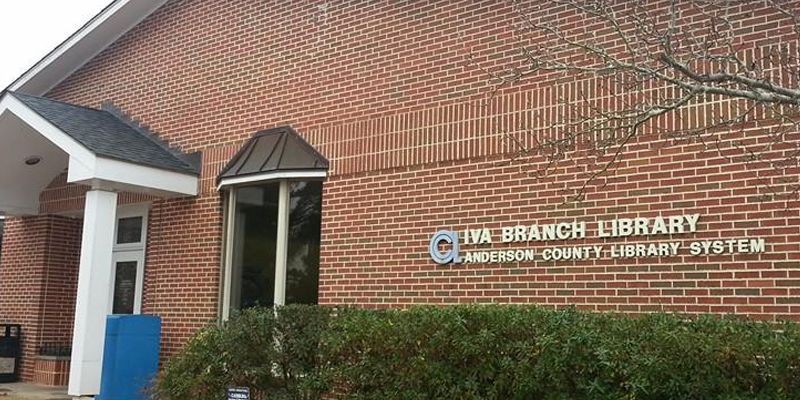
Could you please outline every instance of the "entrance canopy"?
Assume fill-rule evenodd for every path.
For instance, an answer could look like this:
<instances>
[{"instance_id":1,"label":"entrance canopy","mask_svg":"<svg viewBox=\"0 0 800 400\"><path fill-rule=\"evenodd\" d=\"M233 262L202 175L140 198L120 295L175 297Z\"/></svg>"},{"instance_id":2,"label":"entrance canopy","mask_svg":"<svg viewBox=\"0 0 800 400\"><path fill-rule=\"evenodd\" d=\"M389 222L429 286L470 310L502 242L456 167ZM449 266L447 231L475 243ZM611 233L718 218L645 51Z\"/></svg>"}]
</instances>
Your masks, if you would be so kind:
<instances>
[{"instance_id":1,"label":"entrance canopy","mask_svg":"<svg viewBox=\"0 0 800 400\"><path fill-rule=\"evenodd\" d=\"M111 108L93 109L47 99L5 91L0 98L0 215L38 215L40 192L59 174L67 170L67 182L90 186L92 189L143 193L166 197L195 196L198 191L199 160L169 147L149 132L128 119L118 111Z\"/></svg>"}]
</instances>

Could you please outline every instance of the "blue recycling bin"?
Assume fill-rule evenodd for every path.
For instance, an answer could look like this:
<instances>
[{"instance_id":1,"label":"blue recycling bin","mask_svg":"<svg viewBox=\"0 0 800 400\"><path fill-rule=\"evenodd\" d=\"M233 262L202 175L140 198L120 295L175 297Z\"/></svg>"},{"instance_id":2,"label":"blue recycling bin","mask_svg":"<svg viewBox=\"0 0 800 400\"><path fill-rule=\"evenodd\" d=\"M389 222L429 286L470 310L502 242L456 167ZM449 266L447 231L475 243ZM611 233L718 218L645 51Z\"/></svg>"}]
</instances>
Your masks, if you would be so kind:
<instances>
[{"instance_id":1,"label":"blue recycling bin","mask_svg":"<svg viewBox=\"0 0 800 400\"><path fill-rule=\"evenodd\" d=\"M103 360L100 393L95 399L102 400L144 400L148 398L146 390L158 372L161 331L161 320L158 316L140 315L112 315L107 317L106 333Z\"/></svg>"}]
</instances>

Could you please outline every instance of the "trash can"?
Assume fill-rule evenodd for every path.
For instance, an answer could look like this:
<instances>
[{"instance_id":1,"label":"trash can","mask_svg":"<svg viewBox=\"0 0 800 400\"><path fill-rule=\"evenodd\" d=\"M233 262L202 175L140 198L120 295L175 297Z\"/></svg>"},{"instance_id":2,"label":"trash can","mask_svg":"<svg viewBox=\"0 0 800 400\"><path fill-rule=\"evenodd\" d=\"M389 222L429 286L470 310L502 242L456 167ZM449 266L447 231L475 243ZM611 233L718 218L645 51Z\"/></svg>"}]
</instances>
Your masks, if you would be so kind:
<instances>
[{"instance_id":1,"label":"trash can","mask_svg":"<svg viewBox=\"0 0 800 400\"><path fill-rule=\"evenodd\" d=\"M6 383L17 382L19 379L19 372L21 352L21 325L7 324L0 324L0 383Z\"/></svg>"},{"instance_id":2,"label":"trash can","mask_svg":"<svg viewBox=\"0 0 800 400\"><path fill-rule=\"evenodd\" d=\"M146 391L158 372L161 329L161 320L158 316L136 315L112 315L107 317L107 321L100 390L96 400L144 400L148 398Z\"/></svg>"}]
</instances>

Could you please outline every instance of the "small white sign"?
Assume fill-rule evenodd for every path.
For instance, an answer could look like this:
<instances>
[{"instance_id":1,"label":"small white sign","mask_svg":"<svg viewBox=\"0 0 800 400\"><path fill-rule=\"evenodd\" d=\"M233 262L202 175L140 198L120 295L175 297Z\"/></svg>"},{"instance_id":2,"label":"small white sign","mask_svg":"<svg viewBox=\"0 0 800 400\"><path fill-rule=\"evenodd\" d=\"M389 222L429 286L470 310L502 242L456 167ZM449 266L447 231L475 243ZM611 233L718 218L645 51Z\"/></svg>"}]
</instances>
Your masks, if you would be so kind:
<instances>
[{"instance_id":1,"label":"small white sign","mask_svg":"<svg viewBox=\"0 0 800 400\"><path fill-rule=\"evenodd\" d=\"M11 374L15 373L15 358L0 358L0 374Z\"/></svg>"},{"instance_id":2,"label":"small white sign","mask_svg":"<svg viewBox=\"0 0 800 400\"><path fill-rule=\"evenodd\" d=\"M231 387L233 388L228 388L227 395L227 400L250 400L250 389L246 387Z\"/></svg>"}]
</instances>

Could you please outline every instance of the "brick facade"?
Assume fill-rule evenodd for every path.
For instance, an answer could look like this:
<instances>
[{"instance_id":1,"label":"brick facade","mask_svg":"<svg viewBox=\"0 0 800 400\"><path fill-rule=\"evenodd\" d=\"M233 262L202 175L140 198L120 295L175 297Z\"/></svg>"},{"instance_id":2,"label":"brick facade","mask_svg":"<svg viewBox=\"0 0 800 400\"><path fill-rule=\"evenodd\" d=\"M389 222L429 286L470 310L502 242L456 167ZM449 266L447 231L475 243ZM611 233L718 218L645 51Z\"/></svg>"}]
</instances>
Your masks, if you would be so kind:
<instances>
[{"instance_id":1,"label":"brick facade","mask_svg":"<svg viewBox=\"0 0 800 400\"><path fill-rule=\"evenodd\" d=\"M82 225L79 219L48 215L35 217L17 218L9 220L6 225L0 273L0 281L3 285L0 294L0 323L22 324L23 358L21 368L23 379L29 380L33 379L34 357L41 346L48 344L71 344L77 280L77 269L80 250L80 233Z\"/></svg>"},{"instance_id":2,"label":"brick facade","mask_svg":"<svg viewBox=\"0 0 800 400\"><path fill-rule=\"evenodd\" d=\"M510 22L514 17L509 1L400 1L268 2L253 0L172 0L50 92L52 98L95 107L109 100L184 151L204 153L200 195L190 199L154 201L150 216L143 311L164 317L164 351L171 355L192 333L218 316L222 231L222 199L213 182L217 174L244 141L260 129L290 124L332 162L324 192L320 303L353 304L374 307L482 302L527 303L633 313L664 311L695 313L737 313L761 319L800 319L800 209L795 202L764 200L760 179L780 180L764 166L744 165L693 143L670 144L648 134L630 145L617 171L600 186L591 186L583 203L564 203L564 195L582 178L586 162L576 161L541 179L530 172L545 161L536 157L510 163L511 135L523 142L553 129L536 122L561 115L567 110L557 100L582 88L603 103L619 96L598 90L600 78L566 79L560 75L543 75L487 96L491 84L482 71L466 61L469 53L482 68L502 67L520 62ZM767 239L764 254L623 259L447 266L433 265L426 251L431 234L440 228L497 228L508 225L675 215L700 212L700 231L674 240L730 239L757 236ZM53 221L67 221L57 216L13 220L8 224L0 276L28 289L0 298L0 316L35 324L46 315L39 310L45 261L41 259ZM743 11L739 20L747 34L743 51L759 52L766 43L786 35L787 27L770 21L780 19L755 9ZM63 183L43 193L42 212L63 213L81 209L83 190ZM669 123L678 131L709 117L711 108L732 107L718 98L713 103L692 104ZM569 24L575 17L554 6L541 9L542 17ZM764 136L764 124L746 129L750 141ZM147 199L131 196L122 202L139 202ZM625 239L607 239L606 244L625 243ZM568 245L597 243L588 238ZM533 248L564 244L544 243ZM66 320L51 326L69 326Z\"/></svg>"}]
</instances>

